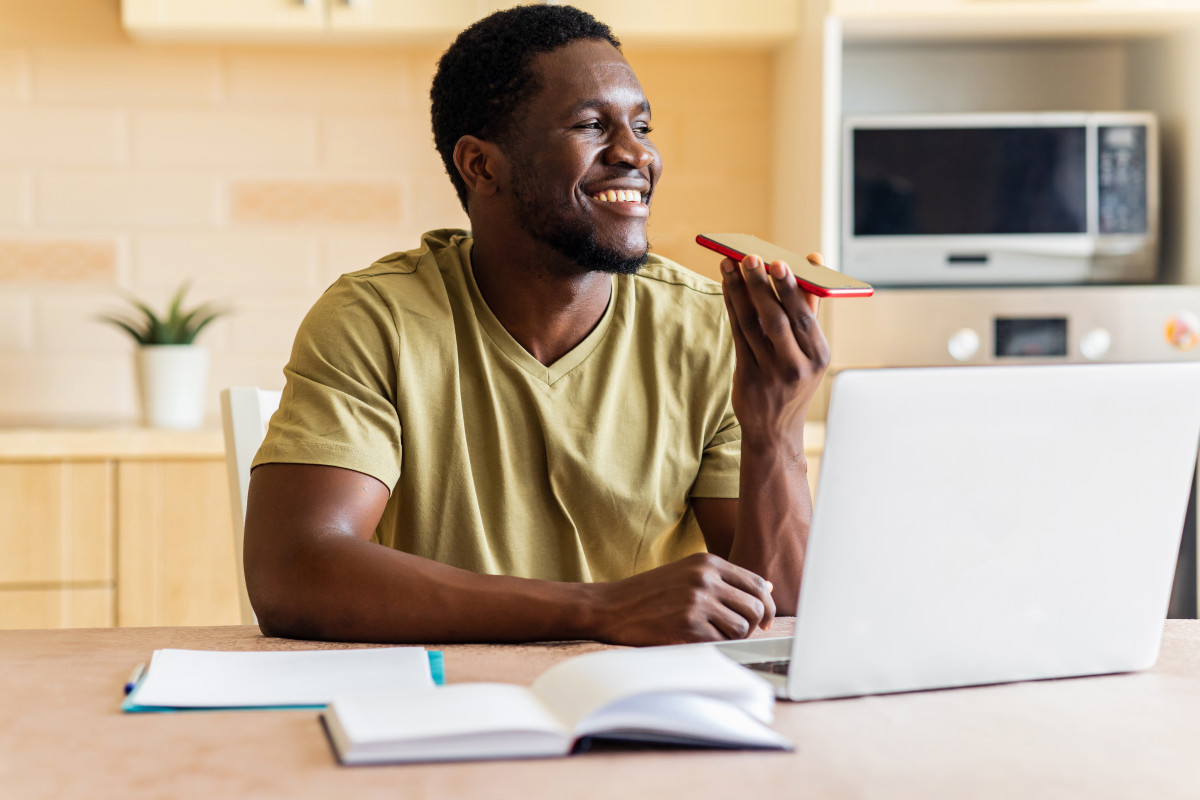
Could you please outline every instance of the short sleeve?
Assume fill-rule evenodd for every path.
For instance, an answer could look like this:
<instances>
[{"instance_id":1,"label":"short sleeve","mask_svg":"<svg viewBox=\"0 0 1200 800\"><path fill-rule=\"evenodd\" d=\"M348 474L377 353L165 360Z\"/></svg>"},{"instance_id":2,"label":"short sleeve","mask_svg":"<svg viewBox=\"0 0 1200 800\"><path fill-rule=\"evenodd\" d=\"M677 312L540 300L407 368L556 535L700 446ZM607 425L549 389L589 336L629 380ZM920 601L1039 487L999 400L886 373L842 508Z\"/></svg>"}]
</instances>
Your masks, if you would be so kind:
<instances>
[{"instance_id":1,"label":"short sleeve","mask_svg":"<svg viewBox=\"0 0 1200 800\"><path fill-rule=\"evenodd\" d=\"M286 382L278 411L273 415L264 441L251 467L269 463L291 463L336 466L372 475L391 490L400 477L402 458L401 422L396 409L398 334L392 315L368 277L344 276L322 295L301 323L285 373Z\"/></svg>"},{"instance_id":2,"label":"short sleeve","mask_svg":"<svg viewBox=\"0 0 1200 800\"><path fill-rule=\"evenodd\" d=\"M737 498L739 494L741 439L740 426L730 404L720 429L704 448L697 476L690 492L690 497L717 498Z\"/></svg>"}]
</instances>

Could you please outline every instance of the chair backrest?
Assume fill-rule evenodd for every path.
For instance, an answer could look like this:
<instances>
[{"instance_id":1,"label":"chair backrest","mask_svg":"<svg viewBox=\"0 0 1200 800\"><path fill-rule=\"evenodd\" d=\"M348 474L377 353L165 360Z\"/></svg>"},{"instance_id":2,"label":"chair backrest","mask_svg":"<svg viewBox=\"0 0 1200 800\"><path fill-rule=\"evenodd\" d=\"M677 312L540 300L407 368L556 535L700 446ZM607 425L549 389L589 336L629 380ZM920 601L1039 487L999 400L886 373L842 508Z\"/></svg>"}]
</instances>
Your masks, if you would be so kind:
<instances>
[{"instance_id":1,"label":"chair backrest","mask_svg":"<svg viewBox=\"0 0 1200 800\"><path fill-rule=\"evenodd\" d=\"M242 623L255 625L256 619L248 599L243 564L243 545L245 514L251 463L264 438L270 417L278 407L281 395L279 391L262 390L255 387L233 387L222 390L220 395L226 458L230 491L237 577Z\"/></svg>"}]
</instances>

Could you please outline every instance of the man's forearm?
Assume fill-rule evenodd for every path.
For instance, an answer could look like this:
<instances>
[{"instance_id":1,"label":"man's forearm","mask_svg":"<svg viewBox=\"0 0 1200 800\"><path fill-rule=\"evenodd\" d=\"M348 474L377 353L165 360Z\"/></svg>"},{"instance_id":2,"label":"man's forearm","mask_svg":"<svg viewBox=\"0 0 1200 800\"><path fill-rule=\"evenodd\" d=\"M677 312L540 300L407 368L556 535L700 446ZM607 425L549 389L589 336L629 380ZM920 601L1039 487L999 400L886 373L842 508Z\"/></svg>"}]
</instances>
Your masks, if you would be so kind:
<instances>
[{"instance_id":1,"label":"man's forearm","mask_svg":"<svg viewBox=\"0 0 1200 800\"><path fill-rule=\"evenodd\" d=\"M787 616L795 612L812 514L812 509L802 435L785 440L771 437L743 438L739 495L735 534L729 556L730 561L755 572L774 584L773 592L778 612Z\"/></svg>"},{"instance_id":2,"label":"man's forearm","mask_svg":"<svg viewBox=\"0 0 1200 800\"><path fill-rule=\"evenodd\" d=\"M251 597L264 633L292 638L374 642L527 641L589 637L594 613L593 586L497 576L481 575L401 552L368 541L344 536L324 536L290 548L285 563L268 570L270 577L252 582Z\"/></svg>"}]
</instances>

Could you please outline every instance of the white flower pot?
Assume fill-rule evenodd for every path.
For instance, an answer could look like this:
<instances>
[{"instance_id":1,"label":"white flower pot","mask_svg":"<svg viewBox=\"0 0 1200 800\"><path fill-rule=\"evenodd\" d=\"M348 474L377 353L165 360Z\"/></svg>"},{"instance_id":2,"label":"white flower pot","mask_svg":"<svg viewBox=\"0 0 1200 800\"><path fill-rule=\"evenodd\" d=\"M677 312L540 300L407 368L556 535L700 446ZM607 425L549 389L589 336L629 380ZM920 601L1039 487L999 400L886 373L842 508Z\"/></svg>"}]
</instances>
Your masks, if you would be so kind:
<instances>
[{"instance_id":1,"label":"white flower pot","mask_svg":"<svg viewBox=\"0 0 1200 800\"><path fill-rule=\"evenodd\" d=\"M136 361L144 424L154 427L182 429L199 428L204 421L209 355L206 349L195 345L144 345L137 350Z\"/></svg>"}]
</instances>

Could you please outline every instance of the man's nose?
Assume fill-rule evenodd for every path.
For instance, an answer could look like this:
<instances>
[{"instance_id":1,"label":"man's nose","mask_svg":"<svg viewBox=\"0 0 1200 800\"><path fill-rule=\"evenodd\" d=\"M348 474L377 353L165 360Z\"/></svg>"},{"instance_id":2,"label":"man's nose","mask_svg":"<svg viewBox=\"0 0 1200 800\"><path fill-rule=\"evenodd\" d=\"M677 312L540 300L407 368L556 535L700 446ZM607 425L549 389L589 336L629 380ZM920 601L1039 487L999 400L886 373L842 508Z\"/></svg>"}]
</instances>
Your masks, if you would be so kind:
<instances>
[{"instance_id":1,"label":"man's nose","mask_svg":"<svg viewBox=\"0 0 1200 800\"><path fill-rule=\"evenodd\" d=\"M638 137L631 128L625 128L616 138L608 150L607 164L626 164L638 170L642 170L651 164L657 157L656 151L650 143Z\"/></svg>"}]
</instances>

